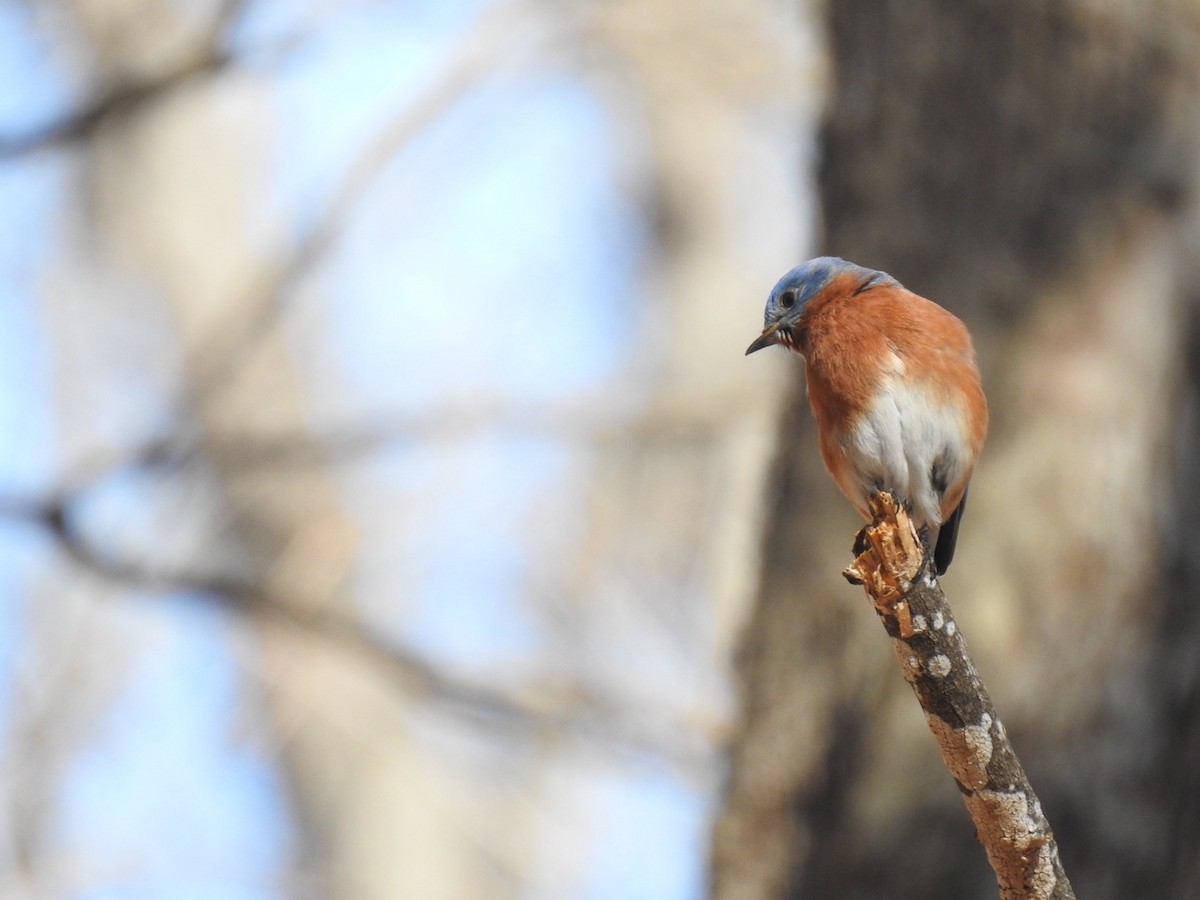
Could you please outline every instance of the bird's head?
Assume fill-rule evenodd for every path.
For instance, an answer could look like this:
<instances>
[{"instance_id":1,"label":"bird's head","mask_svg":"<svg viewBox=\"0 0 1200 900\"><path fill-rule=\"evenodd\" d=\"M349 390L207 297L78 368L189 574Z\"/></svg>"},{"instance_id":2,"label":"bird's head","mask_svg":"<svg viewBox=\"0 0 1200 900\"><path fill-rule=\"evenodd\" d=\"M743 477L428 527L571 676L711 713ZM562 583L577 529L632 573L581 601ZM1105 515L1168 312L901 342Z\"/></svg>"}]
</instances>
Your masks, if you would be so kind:
<instances>
[{"instance_id":1,"label":"bird's head","mask_svg":"<svg viewBox=\"0 0 1200 900\"><path fill-rule=\"evenodd\" d=\"M832 288L853 295L879 283L895 283L886 273L869 269L836 257L820 257L808 261L792 269L779 280L771 291L765 310L763 333L746 349L746 355L775 344L780 344L798 352L802 350L803 328L803 317L810 300Z\"/></svg>"}]
</instances>

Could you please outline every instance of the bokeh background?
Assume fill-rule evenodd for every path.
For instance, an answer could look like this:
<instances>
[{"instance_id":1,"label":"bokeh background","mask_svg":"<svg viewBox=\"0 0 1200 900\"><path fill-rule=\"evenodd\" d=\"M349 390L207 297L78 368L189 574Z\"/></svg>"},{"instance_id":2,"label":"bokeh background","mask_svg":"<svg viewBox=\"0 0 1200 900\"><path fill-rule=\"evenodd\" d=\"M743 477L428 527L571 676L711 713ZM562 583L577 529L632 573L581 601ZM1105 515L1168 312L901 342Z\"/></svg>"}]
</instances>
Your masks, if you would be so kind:
<instances>
[{"instance_id":1,"label":"bokeh background","mask_svg":"<svg viewBox=\"0 0 1200 900\"><path fill-rule=\"evenodd\" d=\"M946 590L1049 817L1081 898L1200 898L1200 264L1200 10L1194 1L774 0L0 0L0 898L620 898L624 900L995 897L994 879L866 598L839 578L858 521L821 470L798 362L781 352L742 358L774 279L801 259L827 251L886 271L962 316L976 336L994 421Z\"/></svg>"}]
</instances>

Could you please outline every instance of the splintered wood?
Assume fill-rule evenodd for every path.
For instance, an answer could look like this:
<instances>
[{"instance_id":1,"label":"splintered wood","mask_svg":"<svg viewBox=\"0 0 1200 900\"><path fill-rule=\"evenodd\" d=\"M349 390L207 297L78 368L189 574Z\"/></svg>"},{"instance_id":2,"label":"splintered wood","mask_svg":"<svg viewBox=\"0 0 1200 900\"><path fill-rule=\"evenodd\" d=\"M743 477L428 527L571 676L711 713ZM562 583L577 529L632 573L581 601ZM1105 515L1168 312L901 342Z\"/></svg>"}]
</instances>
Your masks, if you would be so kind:
<instances>
[{"instance_id":1,"label":"splintered wood","mask_svg":"<svg viewBox=\"0 0 1200 900\"><path fill-rule=\"evenodd\" d=\"M874 521L862 529L857 537L855 549L864 548L843 574L851 583L863 585L879 613L895 617L902 637L913 636L912 616L906 597L923 568L924 552L913 522L905 509L888 493L877 493L868 498Z\"/></svg>"}]
</instances>

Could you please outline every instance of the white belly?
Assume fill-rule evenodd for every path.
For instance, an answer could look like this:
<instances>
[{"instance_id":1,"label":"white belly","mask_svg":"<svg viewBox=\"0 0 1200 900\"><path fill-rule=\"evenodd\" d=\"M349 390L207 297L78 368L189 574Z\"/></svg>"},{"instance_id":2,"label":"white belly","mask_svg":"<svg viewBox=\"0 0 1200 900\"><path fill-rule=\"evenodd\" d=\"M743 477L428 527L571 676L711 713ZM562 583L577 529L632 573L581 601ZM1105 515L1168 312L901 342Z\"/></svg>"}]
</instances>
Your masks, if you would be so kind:
<instances>
[{"instance_id":1,"label":"white belly","mask_svg":"<svg viewBox=\"0 0 1200 900\"><path fill-rule=\"evenodd\" d=\"M866 495L877 489L888 490L909 502L918 525L941 525L942 491L959 483L965 477L969 450L965 440L965 424L962 410L953 405L935 401L923 390L897 378L890 378L872 405L848 435L844 447L864 508ZM940 484L935 484L933 474L936 463Z\"/></svg>"}]
</instances>

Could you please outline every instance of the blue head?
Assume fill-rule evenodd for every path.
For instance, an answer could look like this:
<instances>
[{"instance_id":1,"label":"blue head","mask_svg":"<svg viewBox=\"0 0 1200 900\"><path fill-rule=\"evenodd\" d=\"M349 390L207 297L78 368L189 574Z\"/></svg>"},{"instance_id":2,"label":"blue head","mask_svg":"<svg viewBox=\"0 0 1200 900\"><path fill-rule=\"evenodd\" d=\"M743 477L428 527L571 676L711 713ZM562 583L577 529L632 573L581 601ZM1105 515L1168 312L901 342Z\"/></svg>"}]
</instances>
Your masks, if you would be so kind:
<instances>
[{"instance_id":1,"label":"blue head","mask_svg":"<svg viewBox=\"0 0 1200 900\"><path fill-rule=\"evenodd\" d=\"M835 281L844 281L848 290L855 294L875 285L896 282L885 273L863 267L836 257L818 257L795 267L781 278L772 289L764 312L764 331L746 350L747 355L774 344L782 344L792 349L798 349L799 330L797 326L809 301L821 293Z\"/></svg>"}]
</instances>

